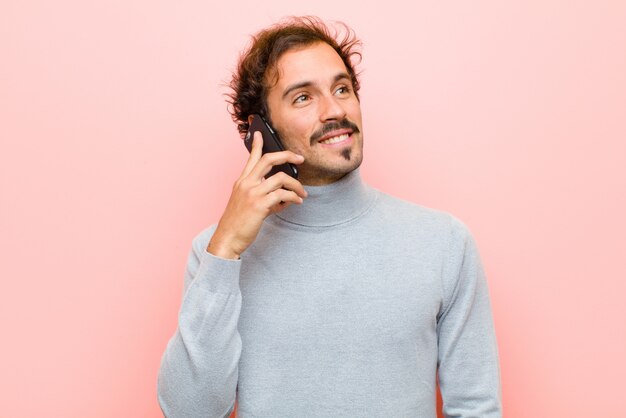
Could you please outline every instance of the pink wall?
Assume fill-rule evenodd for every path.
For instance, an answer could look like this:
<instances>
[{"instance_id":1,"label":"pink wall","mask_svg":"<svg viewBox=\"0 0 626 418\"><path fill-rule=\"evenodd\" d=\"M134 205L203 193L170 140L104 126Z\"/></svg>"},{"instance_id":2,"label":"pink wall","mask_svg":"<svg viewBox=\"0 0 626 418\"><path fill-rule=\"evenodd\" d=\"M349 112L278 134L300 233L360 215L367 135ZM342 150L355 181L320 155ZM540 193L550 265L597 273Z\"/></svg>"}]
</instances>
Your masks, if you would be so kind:
<instances>
[{"instance_id":1,"label":"pink wall","mask_svg":"<svg viewBox=\"0 0 626 418\"><path fill-rule=\"evenodd\" d=\"M384 7L329 0L318 0L315 7L294 7L286 0L259 7L258 2L242 1L238 17L229 2L70 1L7 1L0 4L0 233L2 261L0 265L0 409L3 417L160 417L155 391L159 359L175 325L187 252L194 233L218 219L233 181L247 157L226 111L221 88L249 34L284 15L310 13L350 23L364 41L362 100L366 143L363 176L373 185L398 196L455 214L471 228L479 244L490 284L502 363L504 402L507 417L570 417L613 416L626 409L623 378L626 373L625 291L626 227L626 3L622 1L432 2L411 6L405 1L384 2Z\"/></svg>"}]
</instances>

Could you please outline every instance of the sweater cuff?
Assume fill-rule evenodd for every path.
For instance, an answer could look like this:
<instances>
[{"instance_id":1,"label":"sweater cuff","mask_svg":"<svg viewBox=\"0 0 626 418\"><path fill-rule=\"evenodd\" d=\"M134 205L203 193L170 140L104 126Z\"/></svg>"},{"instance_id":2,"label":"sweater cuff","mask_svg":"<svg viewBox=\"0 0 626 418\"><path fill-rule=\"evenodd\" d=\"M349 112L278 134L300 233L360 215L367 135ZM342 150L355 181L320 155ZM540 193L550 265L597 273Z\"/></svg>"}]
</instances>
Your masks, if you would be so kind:
<instances>
[{"instance_id":1,"label":"sweater cuff","mask_svg":"<svg viewBox=\"0 0 626 418\"><path fill-rule=\"evenodd\" d=\"M241 267L241 259L234 260L218 257L206 251L203 251L196 276L196 280L202 283L202 286L215 293L234 293L239 292L239 278Z\"/></svg>"}]
</instances>

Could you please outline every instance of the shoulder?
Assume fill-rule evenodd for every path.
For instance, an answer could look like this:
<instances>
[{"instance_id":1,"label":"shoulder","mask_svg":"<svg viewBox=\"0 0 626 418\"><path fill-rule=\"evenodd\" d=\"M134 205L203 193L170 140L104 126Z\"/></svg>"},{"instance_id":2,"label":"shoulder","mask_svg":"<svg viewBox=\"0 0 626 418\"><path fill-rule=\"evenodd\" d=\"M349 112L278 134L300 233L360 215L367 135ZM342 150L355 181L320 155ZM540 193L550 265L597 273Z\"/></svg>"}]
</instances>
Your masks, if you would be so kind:
<instances>
[{"instance_id":1,"label":"shoulder","mask_svg":"<svg viewBox=\"0 0 626 418\"><path fill-rule=\"evenodd\" d=\"M471 234L466 224L453 214L445 211L402 199L377 190L378 196L378 206L377 204L378 216L384 217L392 224L397 224L402 227L407 228L413 227L418 228L424 232L429 232L442 238L446 238L456 240L463 240Z\"/></svg>"}]
</instances>

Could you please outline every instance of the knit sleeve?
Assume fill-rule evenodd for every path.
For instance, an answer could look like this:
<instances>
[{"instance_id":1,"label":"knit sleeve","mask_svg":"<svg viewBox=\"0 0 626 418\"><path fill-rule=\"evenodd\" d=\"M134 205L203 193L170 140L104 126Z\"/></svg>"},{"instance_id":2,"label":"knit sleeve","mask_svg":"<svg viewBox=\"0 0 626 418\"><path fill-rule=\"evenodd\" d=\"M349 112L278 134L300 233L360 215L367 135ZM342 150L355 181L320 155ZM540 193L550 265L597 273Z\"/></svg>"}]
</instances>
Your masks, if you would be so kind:
<instances>
[{"instance_id":1,"label":"knit sleeve","mask_svg":"<svg viewBox=\"0 0 626 418\"><path fill-rule=\"evenodd\" d=\"M488 292L487 283L476 244L470 232L460 220L451 216L450 231L442 277L444 300L437 322L437 329L439 346L438 353L438 373L443 402L444 417L502 417L500 375L497 345Z\"/></svg>"},{"instance_id":2,"label":"knit sleeve","mask_svg":"<svg viewBox=\"0 0 626 418\"><path fill-rule=\"evenodd\" d=\"M205 250L215 228L211 227L194 238L188 259L185 274L183 298L178 318L178 326L162 357L158 378L158 401L165 416L169 418L186 417L228 417L234 406L238 376L238 364L241 352L241 340L237 327L241 306L241 296L239 285L240 260L228 260L214 256Z\"/></svg>"}]
</instances>

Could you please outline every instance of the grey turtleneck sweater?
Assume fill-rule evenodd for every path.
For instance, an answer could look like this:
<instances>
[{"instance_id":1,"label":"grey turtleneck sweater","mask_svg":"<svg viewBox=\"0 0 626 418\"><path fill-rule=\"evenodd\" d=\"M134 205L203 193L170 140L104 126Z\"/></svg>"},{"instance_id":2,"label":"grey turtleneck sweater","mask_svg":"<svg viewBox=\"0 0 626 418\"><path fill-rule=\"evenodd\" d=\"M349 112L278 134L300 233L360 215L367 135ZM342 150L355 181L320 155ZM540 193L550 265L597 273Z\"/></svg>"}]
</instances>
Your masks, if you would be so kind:
<instances>
[{"instance_id":1,"label":"grey turtleneck sweater","mask_svg":"<svg viewBox=\"0 0 626 418\"><path fill-rule=\"evenodd\" d=\"M358 169L330 186L305 187L309 195L302 205L291 205L280 213L267 218L255 241L238 260L225 260L205 251L215 226L207 228L194 239L187 264L178 327L163 356L158 381L158 400L166 417L227 417L237 399L239 417L436 417L436 379L438 374L446 417L501 417L501 402L498 356L487 286L476 245L466 226L450 214L396 199L362 183Z\"/></svg>"}]
</instances>

